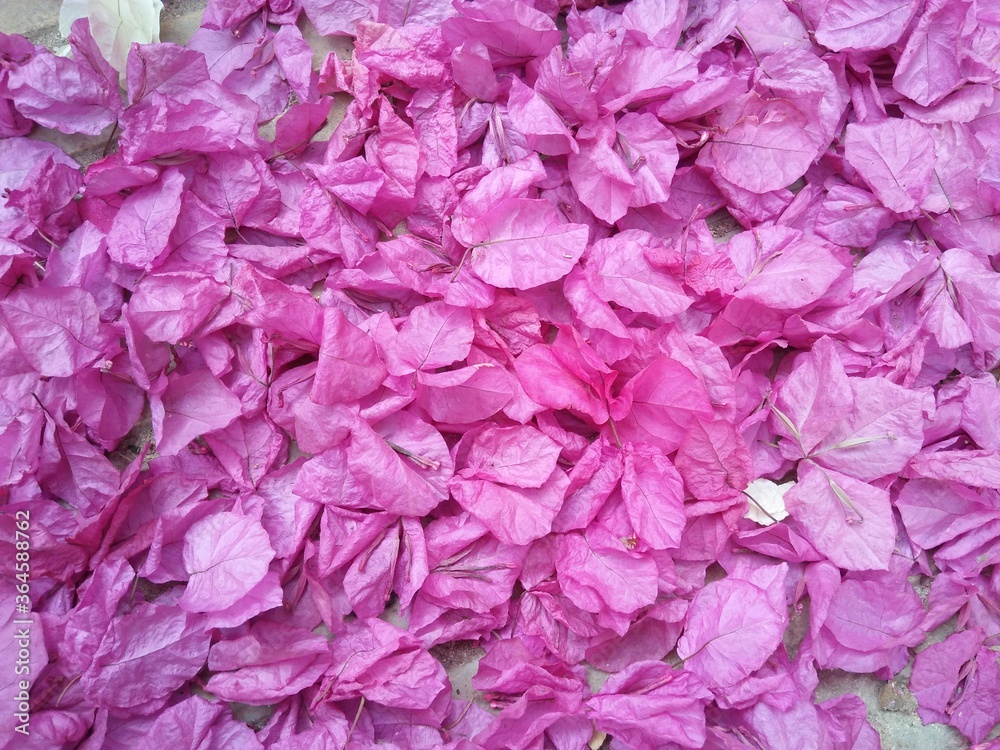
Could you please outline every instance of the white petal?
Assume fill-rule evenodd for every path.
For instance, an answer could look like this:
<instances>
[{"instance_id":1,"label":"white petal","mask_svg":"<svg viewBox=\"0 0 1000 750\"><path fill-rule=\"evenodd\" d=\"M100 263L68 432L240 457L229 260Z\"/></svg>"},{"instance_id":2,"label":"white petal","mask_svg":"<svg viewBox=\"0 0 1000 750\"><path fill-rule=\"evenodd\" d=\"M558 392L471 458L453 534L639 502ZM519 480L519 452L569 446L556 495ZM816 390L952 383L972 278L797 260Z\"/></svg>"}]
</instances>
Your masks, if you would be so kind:
<instances>
[{"instance_id":1,"label":"white petal","mask_svg":"<svg viewBox=\"0 0 1000 750\"><path fill-rule=\"evenodd\" d=\"M98 48L115 69L124 75L127 56L133 42L144 44L159 41L159 19L163 6L161 0L64 0L60 15L60 31L65 36L69 34L72 22L79 18L89 18L91 31Z\"/></svg>"},{"instance_id":2,"label":"white petal","mask_svg":"<svg viewBox=\"0 0 1000 750\"><path fill-rule=\"evenodd\" d=\"M744 517L764 526L770 525L785 518L789 515L783 500L784 494L793 486L795 482L787 482L780 485L768 479L757 479L750 483L744 491L753 501L748 501L748 510Z\"/></svg>"}]
</instances>

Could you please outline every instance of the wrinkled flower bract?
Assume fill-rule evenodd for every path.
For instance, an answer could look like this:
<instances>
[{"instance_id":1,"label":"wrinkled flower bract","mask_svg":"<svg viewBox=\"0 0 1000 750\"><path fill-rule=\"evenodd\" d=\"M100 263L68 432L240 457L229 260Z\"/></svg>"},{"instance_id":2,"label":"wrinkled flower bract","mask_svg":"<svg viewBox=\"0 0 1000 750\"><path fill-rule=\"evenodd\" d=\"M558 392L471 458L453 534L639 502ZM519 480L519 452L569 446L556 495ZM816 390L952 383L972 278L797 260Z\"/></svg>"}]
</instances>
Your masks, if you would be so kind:
<instances>
[{"instance_id":1,"label":"wrinkled flower bract","mask_svg":"<svg viewBox=\"0 0 1000 750\"><path fill-rule=\"evenodd\" d=\"M10 710L0 713L3 748L136 748L155 737L163 747L476 749L879 748L879 739L856 695L816 702L821 669L894 678L912 661L910 688L923 721L949 723L973 743L990 742L1000 707L1000 265L1000 14L989 0L633 0L624 3L554 0L208 0L201 26L185 46L160 41L158 0L66 0L62 21L66 55L0 32L0 547L18 566L0 585L0 651L14 664L18 629L30 623L31 736L22 740ZM81 168L43 129L90 139L89 164ZM314 62L316 37L337 38Z\"/></svg>"}]
</instances>

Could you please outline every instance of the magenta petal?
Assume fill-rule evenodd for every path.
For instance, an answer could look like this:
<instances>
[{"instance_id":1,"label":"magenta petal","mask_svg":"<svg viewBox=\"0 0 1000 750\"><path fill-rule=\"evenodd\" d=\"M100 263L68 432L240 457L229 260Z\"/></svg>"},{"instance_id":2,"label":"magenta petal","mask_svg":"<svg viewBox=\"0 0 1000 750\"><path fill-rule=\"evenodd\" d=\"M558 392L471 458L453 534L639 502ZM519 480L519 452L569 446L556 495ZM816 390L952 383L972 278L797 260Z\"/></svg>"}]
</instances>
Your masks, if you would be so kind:
<instances>
[{"instance_id":1,"label":"magenta petal","mask_svg":"<svg viewBox=\"0 0 1000 750\"><path fill-rule=\"evenodd\" d=\"M707 586L696 596L689 611L686 628L678 643L678 655L685 660L685 667L697 675L709 686L723 689L744 678L763 664L780 643L787 617L784 611L776 610L765 591L749 582L734 579L718 581Z\"/></svg>"}]
</instances>

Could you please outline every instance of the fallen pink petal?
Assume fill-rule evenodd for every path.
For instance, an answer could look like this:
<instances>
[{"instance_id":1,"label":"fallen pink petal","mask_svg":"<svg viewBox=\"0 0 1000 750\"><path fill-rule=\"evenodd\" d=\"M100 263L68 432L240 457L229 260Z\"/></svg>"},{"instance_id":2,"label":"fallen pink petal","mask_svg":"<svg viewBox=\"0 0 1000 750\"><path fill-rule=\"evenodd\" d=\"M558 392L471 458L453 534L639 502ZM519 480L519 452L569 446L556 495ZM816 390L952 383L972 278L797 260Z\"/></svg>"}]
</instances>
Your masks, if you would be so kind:
<instances>
[{"instance_id":1,"label":"fallen pink petal","mask_svg":"<svg viewBox=\"0 0 1000 750\"><path fill-rule=\"evenodd\" d=\"M1000 13L989 0L69 0L0 6L0 696L0 750L199 749L576 750L994 748L1000 740L1000 53Z\"/></svg>"}]
</instances>

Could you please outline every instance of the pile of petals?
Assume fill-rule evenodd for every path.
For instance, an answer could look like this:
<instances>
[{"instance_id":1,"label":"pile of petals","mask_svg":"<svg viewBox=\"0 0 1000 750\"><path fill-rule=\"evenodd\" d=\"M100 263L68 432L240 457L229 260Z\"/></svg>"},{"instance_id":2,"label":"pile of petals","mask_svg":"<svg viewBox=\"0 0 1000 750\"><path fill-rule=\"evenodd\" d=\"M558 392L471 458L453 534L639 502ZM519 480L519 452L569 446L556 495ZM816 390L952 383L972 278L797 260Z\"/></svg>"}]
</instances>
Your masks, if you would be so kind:
<instances>
[{"instance_id":1,"label":"pile of petals","mask_svg":"<svg viewBox=\"0 0 1000 750\"><path fill-rule=\"evenodd\" d=\"M622 5L561 7L557 0L212 0L190 44L138 43L106 60L85 18L73 23L68 57L0 33L0 520L4 560L14 560L18 519L29 518L31 737L15 733L10 705L0 712L7 748L192 748L615 749L690 748L878 748L879 740L856 694L816 701L819 672L834 669L889 679L909 666L919 714L983 744L1000 718L1000 274L1000 13L991 0L637 0ZM39 126L93 137L108 153L84 170L54 144L26 137ZM0 583L0 651L14 664L17 579L9 569ZM352 51L316 62L302 28L353 39ZM445 667L458 654L479 656L470 694L453 691Z\"/></svg>"}]
</instances>

